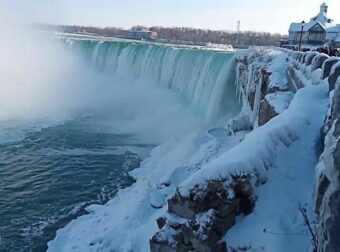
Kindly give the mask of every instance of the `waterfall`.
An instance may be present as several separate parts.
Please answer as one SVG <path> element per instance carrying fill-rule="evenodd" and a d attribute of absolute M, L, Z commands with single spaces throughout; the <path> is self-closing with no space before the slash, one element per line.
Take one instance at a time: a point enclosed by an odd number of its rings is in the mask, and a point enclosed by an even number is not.
<path fill-rule="evenodd" d="M 92 64 L 101 70 L 117 76 L 127 77 L 135 79 L 141 79 L 154 82 L 181 95 L 190 106 L 203 113 L 207 120 L 223 117 L 229 113 L 238 109 L 239 104 L 235 95 L 235 74 L 234 53 L 229 52 L 206 50 L 194 47 L 184 47 L 169 45 L 120 41 L 99 41 L 95 40 L 67 39 L 66 44 L 73 50 L 78 50 Z"/>

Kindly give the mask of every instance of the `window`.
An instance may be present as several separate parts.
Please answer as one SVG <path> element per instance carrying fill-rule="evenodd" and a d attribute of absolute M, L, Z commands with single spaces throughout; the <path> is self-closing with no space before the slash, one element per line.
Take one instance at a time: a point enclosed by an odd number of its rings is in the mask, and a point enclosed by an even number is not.
<path fill-rule="evenodd" d="M 325 38 L 325 34 L 323 33 L 310 33 L 308 36 L 308 40 L 311 41 L 323 41 Z"/>

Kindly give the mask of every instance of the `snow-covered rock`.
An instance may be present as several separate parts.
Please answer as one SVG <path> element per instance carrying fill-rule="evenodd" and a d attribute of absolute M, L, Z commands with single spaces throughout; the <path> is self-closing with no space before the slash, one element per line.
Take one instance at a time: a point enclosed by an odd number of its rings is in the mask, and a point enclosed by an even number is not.
<path fill-rule="evenodd" d="M 332 125 L 325 138 L 325 142 L 324 151 L 321 156 L 318 164 L 316 170 L 315 204 L 315 211 L 318 215 L 319 219 L 318 224 L 318 232 L 317 234 L 319 247 L 319 251 L 328 251 L 332 252 L 339 251 L 340 247 L 340 241 L 339 237 L 340 229 L 340 120 L 340 78 L 336 84 L 332 101 L 330 118 L 324 123 L 328 125 Z"/>
<path fill-rule="evenodd" d="M 278 92 L 267 94 L 261 102 L 259 114 L 259 118 L 258 123 L 260 126 L 265 124 L 266 123 L 271 119 L 281 113 L 286 109 L 287 109 L 294 95 L 293 92 L 288 91 L 286 92 Z"/>

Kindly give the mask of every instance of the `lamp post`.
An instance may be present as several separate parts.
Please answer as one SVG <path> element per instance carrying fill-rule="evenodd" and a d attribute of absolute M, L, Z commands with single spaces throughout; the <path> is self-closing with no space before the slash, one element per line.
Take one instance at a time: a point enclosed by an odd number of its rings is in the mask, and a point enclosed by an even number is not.
<path fill-rule="evenodd" d="M 301 51 L 301 45 L 302 41 L 303 31 L 305 23 L 305 21 L 302 21 L 301 24 L 301 31 L 299 43 L 299 51 Z"/>

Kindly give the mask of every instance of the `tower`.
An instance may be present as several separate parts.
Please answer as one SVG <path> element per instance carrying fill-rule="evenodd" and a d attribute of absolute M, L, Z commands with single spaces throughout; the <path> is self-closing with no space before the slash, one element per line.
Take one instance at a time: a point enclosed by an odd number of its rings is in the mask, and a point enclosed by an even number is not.
<path fill-rule="evenodd" d="M 328 8 L 327 4 L 325 3 L 323 3 L 320 7 L 320 13 L 324 13 L 327 14 Z"/>
<path fill-rule="evenodd" d="M 240 31 L 240 21 L 238 19 L 237 23 L 237 27 L 236 32 L 239 33 Z"/>

